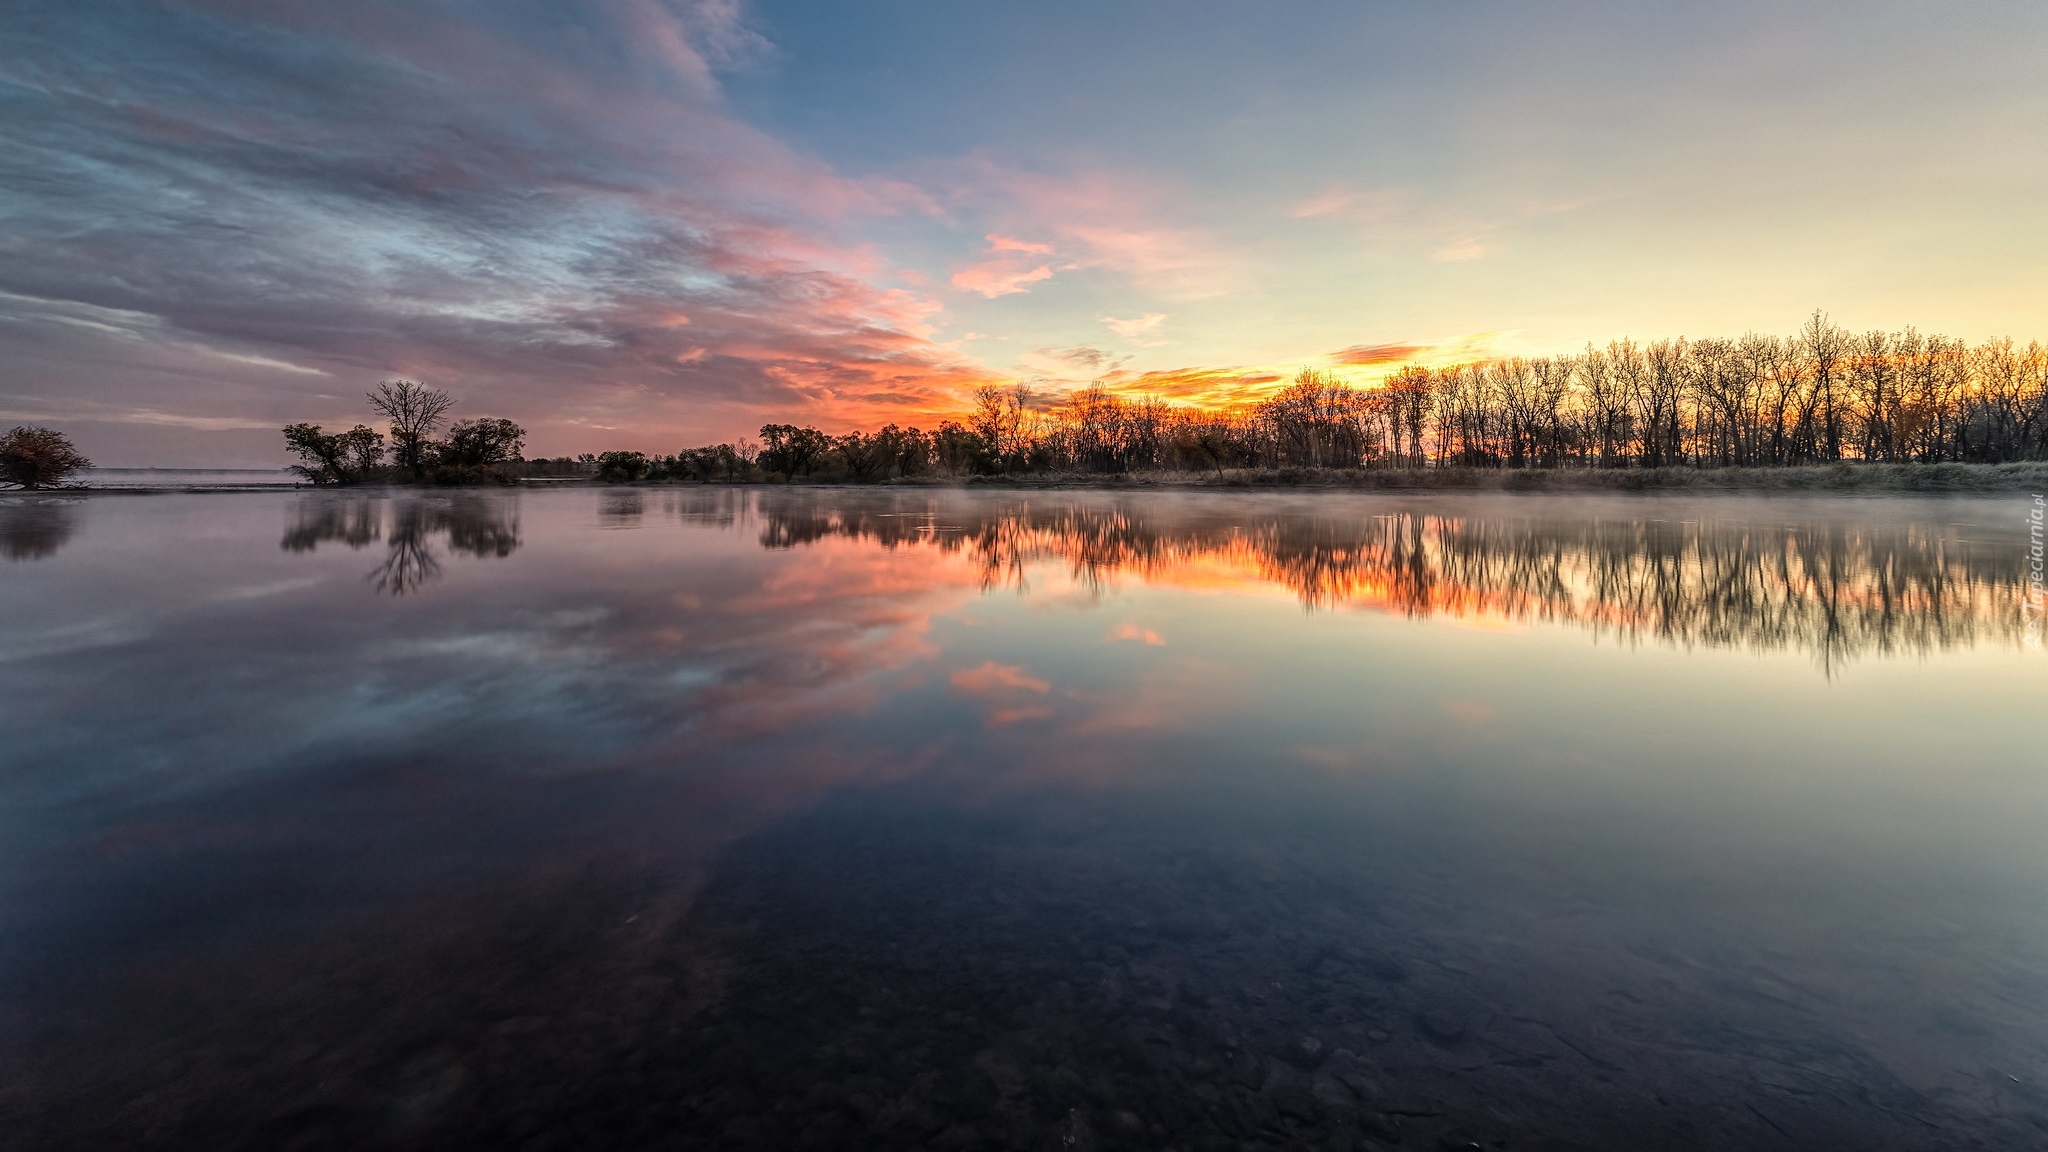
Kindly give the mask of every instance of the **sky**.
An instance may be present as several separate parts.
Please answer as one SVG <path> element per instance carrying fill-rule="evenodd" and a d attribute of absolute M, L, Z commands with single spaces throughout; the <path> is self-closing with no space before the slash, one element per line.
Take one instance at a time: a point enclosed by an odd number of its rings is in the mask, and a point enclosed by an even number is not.
<path fill-rule="evenodd" d="M 1368 385 L 1396 364 L 1570 352 L 1615 338 L 1789 333 L 1817 308 L 1852 330 L 1912 326 L 1969 339 L 2048 336 L 2048 6 L 2027 2 L 1375 2 L 963 4 L 921 0 L 191 0 L 185 3 L 16 0 L 0 9 L 0 422 L 58 426 L 103 465 L 277 466 L 283 423 L 369 421 L 363 393 L 382 379 L 417 378 L 457 396 L 456 416 L 510 416 L 529 429 L 529 456 L 623 449 L 662 453 L 751 434 L 764 422 L 810 423 L 833 433 L 956 416 L 977 385 L 1023 383 L 1043 397 L 1095 383 L 1184 403 L 1246 400 L 1308 366 Z"/>

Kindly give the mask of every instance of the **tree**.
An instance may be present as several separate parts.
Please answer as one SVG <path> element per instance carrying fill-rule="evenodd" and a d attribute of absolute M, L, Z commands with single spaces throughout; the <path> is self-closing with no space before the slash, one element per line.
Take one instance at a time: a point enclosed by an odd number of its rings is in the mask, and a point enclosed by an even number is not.
<path fill-rule="evenodd" d="M 945 421 L 932 436 L 932 453 L 949 476 L 990 471 L 994 468 L 993 449 L 982 436 L 954 421 Z"/>
<path fill-rule="evenodd" d="M 72 472 L 93 466 L 91 461 L 77 451 L 65 435 L 53 429 L 29 426 L 16 426 L 0 438 L 0 480 L 29 489 L 53 486 L 62 483 Z"/>
<path fill-rule="evenodd" d="M 1022 463 L 1029 447 L 1030 425 L 1034 422 L 1031 411 L 1032 392 L 1021 383 L 1006 388 L 992 384 L 979 387 L 975 393 L 975 412 L 972 419 L 972 428 L 987 444 L 997 464 L 1005 468 Z"/>
<path fill-rule="evenodd" d="M 887 461 L 884 472 L 893 467 L 900 476 L 912 476 L 924 472 L 929 465 L 932 449 L 929 437 L 916 427 L 904 429 L 890 423 L 874 436 L 874 440 Z"/>
<path fill-rule="evenodd" d="M 1802 329 L 1798 338 L 1812 382 L 1814 395 L 1818 403 L 1820 424 L 1817 451 L 1824 461 L 1840 460 L 1844 407 L 1840 402 L 1840 383 L 1839 363 L 1849 348 L 1849 334 L 1832 324 L 1824 311 L 1816 310 Z"/>
<path fill-rule="evenodd" d="M 290 470 L 316 485 L 350 485 L 364 480 L 381 461 L 385 452 L 382 435 L 360 423 L 345 433 L 325 435 L 317 424 L 300 423 L 285 427 L 283 431 L 287 449 L 301 457 L 301 464 L 291 465 Z"/>
<path fill-rule="evenodd" d="M 762 469 L 782 473 L 787 478 L 809 474 L 819 457 L 832 447 L 832 439 L 816 428 L 771 424 L 761 427 L 762 445 L 759 456 Z"/>
<path fill-rule="evenodd" d="M 379 383 L 377 390 L 368 394 L 370 405 L 389 420 L 393 454 L 398 464 L 417 481 L 425 478 L 430 436 L 443 422 L 446 411 L 455 403 L 447 393 L 410 380 L 401 379 Z"/>
<path fill-rule="evenodd" d="M 888 446 L 879 435 L 867 436 L 857 430 L 835 440 L 834 447 L 845 464 L 851 478 L 857 481 L 867 481 L 884 476 L 893 459 Z"/>
<path fill-rule="evenodd" d="M 466 467 L 487 467 L 515 461 L 521 458 L 526 431 L 510 419 L 480 418 L 455 422 L 451 427 L 446 440 L 439 448 L 439 462 Z"/>
<path fill-rule="evenodd" d="M 629 451 L 610 451 L 596 456 L 597 475 L 599 479 L 609 483 L 635 482 L 645 478 L 650 470 L 650 462 L 643 453 Z"/>
<path fill-rule="evenodd" d="M 719 475 L 729 484 L 733 483 L 746 467 L 739 453 L 731 443 L 721 443 L 712 450 L 712 461 Z"/>

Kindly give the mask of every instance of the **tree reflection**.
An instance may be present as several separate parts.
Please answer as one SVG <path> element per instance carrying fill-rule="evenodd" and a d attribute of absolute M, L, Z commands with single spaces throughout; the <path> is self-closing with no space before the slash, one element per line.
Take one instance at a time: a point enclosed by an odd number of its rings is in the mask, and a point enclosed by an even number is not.
<path fill-rule="evenodd" d="M 1740 514 L 1678 520 L 1600 513 L 1489 511 L 1476 514 L 1402 508 L 1346 517 L 1295 511 L 1229 516 L 1185 507 L 1151 511 L 1139 502 L 1045 500 L 979 505 L 968 511 L 950 505 L 846 507 L 794 494 L 762 500 L 762 545 L 787 549 L 832 536 L 860 538 L 888 547 L 921 545 L 968 556 L 980 566 L 984 587 L 1021 586 L 1028 564 L 1063 561 L 1079 581 L 1098 590 L 1127 575 L 1155 584 L 1280 584 L 1311 610 L 1364 606 L 1406 615 L 1503 622 L 1560 621 L 1623 642 L 1810 652 L 1825 666 L 1866 654 L 1922 653 L 2020 636 L 2024 557 L 2018 548 L 1966 540 L 1955 528 L 1921 520 L 1840 520 L 1814 515 L 1776 515 L 1765 522 Z"/>
<path fill-rule="evenodd" d="M 632 527 L 637 525 L 644 512 L 644 497 L 638 489 L 624 489 L 604 493 L 599 510 L 599 521 L 602 526 L 615 528 Z"/>
<path fill-rule="evenodd" d="M 392 498 L 372 495 L 310 496 L 299 503 L 280 545 L 287 551 L 309 552 L 330 541 L 358 550 L 382 540 L 387 548 L 384 561 L 365 578 L 379 591 L 399 596 L 415 591 L 439 577 L 442 566 L 433 541 L 439 535 L 453 552 L 478 557 L 507 557 L 521 545 L 517 500 L 505 495 L 464 493 L 446 496 Z"/>
<path fill-rule="evenodd" d="M 55 554 L 69 539 L 76 530 L 75 500 L 10 499 L 0 504 L 0 552 L 11 561 L 25 561 L 43 559 Z"/>

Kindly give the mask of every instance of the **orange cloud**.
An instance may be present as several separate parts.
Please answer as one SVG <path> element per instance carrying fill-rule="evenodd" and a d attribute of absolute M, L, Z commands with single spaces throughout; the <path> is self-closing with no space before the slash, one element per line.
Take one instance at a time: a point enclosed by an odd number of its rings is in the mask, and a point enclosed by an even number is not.
<path fill-rule="evenodd" d="M 1338 365 L 1373 365 L 1409 361 L 1430 350 L 1429 346 L 1411 344 L 1390 343 L 1369 345 L 1355 345 L 1331 354 L 1330 359 Z"/>
<path fill-rule="evenodd" d="M 1121 393 L 1152 396 L 1183 403 L 1220 406 L 1260 399 L 1284 378 L 1276 373 L 1255 369 L 1190 367 L 1142 372 L 1114 371 L 1101 378 L 1104 386 Z"/>

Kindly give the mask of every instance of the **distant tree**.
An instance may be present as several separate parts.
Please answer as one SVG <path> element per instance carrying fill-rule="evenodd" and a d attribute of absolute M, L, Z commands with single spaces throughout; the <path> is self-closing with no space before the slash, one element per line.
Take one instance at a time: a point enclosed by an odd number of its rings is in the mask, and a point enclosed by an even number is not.
<path fill-rule="evenodd" d="M 645 479 L 651 471 L 651 463 L 643 453 L 628 451 L 613 451 L 600 454 L 595 458 L 597 478 L 609 483 L 629 483 Z"/>
<path fill-rule="evenodd" d="M 983 436 L 953 421 L 945 421 L 932 436 L 932 453 L 949 476 L 989 472 L 994 472 L 996 465 L 994 448 Z"/>
<path fill-rule="evenodd" d="M 302 461 L 289 469 L 314 484 L 329 485 L 349 485 L 368 479 L 384 456 L 383 436 L 360 423 L 345 433 L 327 435 L 316 425 L 301 423 L 288 426 L 283 429 L 287 449 L 299 456 Z"/>
<path fill-rule="evenodd" d="M 884 474 L 893 469 L 898 475 L 911 476 L 923 473 L 929 466 L 931 458 L 931 439 L 916 426 L 906 429 L 890 424 L 881 429 L 873 438 L 878 450 L 885 459 Z"/>
<path fill-rule="evenodd" d="M 886 476 L 892 457 L 891 446 L 878 434 L 872 437 L 856 431 L 835 439 L 834 447 L 843 461 L 850 477 L 856 481 L 869 481 Z"/>
<path fill-rule="evenodd" d="M 732 444 L 722 443 L 712 448 L 712 461 L 717 471 L 718 477 L 728 484 L 735 482 L 738 476 L 744 472 L 747 466 L 741 459 L 740 454 Z"/>
<path fill-rule="evenodd" d="M 1820 424 L 1817 449 L 1821 459 L 1831 461 L 1840 459 L 1846 406 L 1842 402 L 1841 362 L 1850 349 L 1850 335 L 1831 323 L 1825 312 L 1816 310 L 1801 330 L 1797 339 L 1805 357 L 1819 411 Z"/>
<path fill-rule="evenodd" d="M 763 470 L 778 472 L 789 478 L 810 474 L 820 457 L 832 447 L 832 438 L 815 428 L 771 424 L 761 427 L 762 446 L 759 457 Z"/>
<path fill-rule="evenodd" d="M 1184 466 L 1194 468 L 1212 468 L 1220 474 L 1227 460 L 1231 458 L 1230 448 L 1222 433 L 1211 427 L 1188 425 L 1175 430 L 1171 442 L 1172 451 L 1177 462 Z"/>
<path fill-rule="evenodd" d="M 415 381 L 401 379 L 379 383 L 377 390 L 368 394 L 370 405 L 389 420 L 393 454 L 396 462 L 416 480 L 424 480 L 430 459 L 430 440 L 433 433 L 444 421 L 446 411 L 454 404 L 453 398 L 443 391 L 429 388 Z"/>
<path fill-rule="evenodd" d="M 1033 418 L 1031 407 L 1033 395 L 1022 383 L 1011 386 L 984 385 L 976 389 L 972 428 L 987 444 L 994 466 L 1004 468 L 1021 465 L 1027 452 Z"/>
<path fill-rule="evenodd" d="M 58 431 L 41 427 L 17 426 L 0 437 L 0 480 L 29 489 L 43 488 L 60 484 L 74 471 L 92 466 L 91 461 L 78 452 L 66 436 Z"/>

